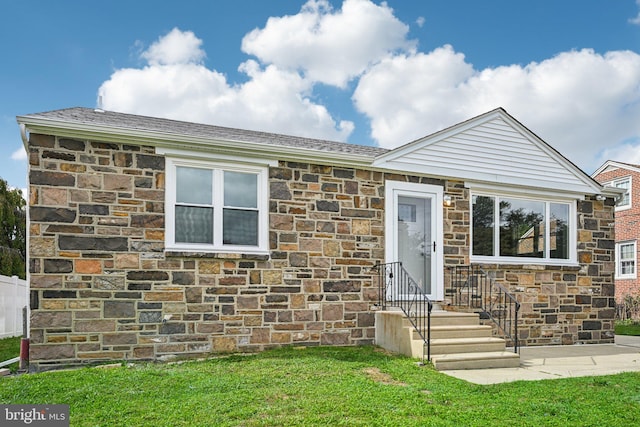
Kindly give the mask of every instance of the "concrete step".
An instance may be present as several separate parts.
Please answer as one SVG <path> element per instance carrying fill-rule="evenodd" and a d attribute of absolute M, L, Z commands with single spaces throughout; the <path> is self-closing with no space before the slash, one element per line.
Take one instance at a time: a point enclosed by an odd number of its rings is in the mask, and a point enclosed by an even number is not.
<path fill-rule="evenodd" d="M 479 315 L 475 313 L 453 312 L 442 310 L 433 310 L 431 320 L 431 358 L 437 369 L 445 370 L 454 369 L 475 369 L 519 366 L 519 355 L 505 350 L 506 344 L 504 339 L 492 336 L 492 327 L 488 325 L 480 325 Z M 376 342 L 388 350 L 398 352 L 412 357 L 421 358 L 424 354 L 424 343 L 400 310 L 376 312 Z"/>
<path fill-rule="evenodd" d="M 496 351 L 492 352 L 459 353 L 436 355 L 432 355 L 431 360 L 437 370 L 452 370 L 475 369 L 504 368 L 515 368 L 520 366 L 520 358 L 518 354 L 510 351 Z"/>
<path fill-rule="evenodd" d="M 506 347 L 505 340 L 501 338 L 487 337 L 475 337 L 473 338 L 458 338 L 436 339 L 431 339 L 431 354 L 445 354 L 466 353 L 487 352 L 504 351 Z"/>
<path fill-rule="evenodd" d="M 442 310 L 444 311 L 433 311 L 431 314 L 431 326 L 441 326 L 464 325 L 479 325 L 479 315 L 475 313 L 452 312 Z M 405 317 L 403 322 L 405 326 L 411 326 L 411 322 Z"/>
<path fill-rule="evenodd" d="M 431 339 L 462 338 L 492 337 L 492 327 L 489 325 L 479 325 L 456 325 L 436 326 L 432 326 L 431 331 Z M 418 333 L 414 329 L 413 334 L 413 339 L 419 339 Z"/>

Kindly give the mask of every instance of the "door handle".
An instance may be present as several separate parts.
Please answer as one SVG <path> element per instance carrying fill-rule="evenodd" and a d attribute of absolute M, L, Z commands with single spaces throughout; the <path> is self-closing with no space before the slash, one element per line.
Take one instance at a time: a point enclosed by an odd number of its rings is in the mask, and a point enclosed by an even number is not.
<path fill-rule="evenodd" d="M 434 240 L 433 245 L 433 251 L 435 254 L 436 250 L 436 243 Z"/>

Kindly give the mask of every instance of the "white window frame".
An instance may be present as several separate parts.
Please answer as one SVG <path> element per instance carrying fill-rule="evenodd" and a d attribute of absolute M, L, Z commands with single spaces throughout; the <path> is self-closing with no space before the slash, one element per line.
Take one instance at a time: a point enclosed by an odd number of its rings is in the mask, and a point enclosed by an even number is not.
<path fill-rule="evenodd" d="M 622 205 L 618 205 L 616 202 L 615 210 L 618 211 L 626 210 L 631 208 L 633 202 L 632 199 L 632 187 L 633 185 L 632 176 L 627 176 L 615 179 L 605 185 L 607 185 L 616 188 L 621 188 L 615 184 L 627 181 L 630 183 L 627 190 L 628 196 L 628 200 L 629 200 L 628 204 Z M 623 197 L 622 193 L 619 197 Z"/>
<path fill-rule="evenodd" d="M 478 263 L 497 263 L 527 265 L 535 264 L 546 265 L 577 265 L 577 215 L 576 200 L 559 197 L 546 197 L 542 195 L 538 197 L 527 197 L 518 193 L 477 191 L 470 194 L 470 245 L 469 249 L 471 262 Z M 537 202 L 541 202 L 545 204 L 545 258 L 527 257 L 516 257 L 500 256 L 500 210 L 499 203 L 494 203 L 493 253 L 497 255 L 490 256 L 473 254 L 473 206 L 472 201 L 474 196 L 480 196 L 493 197 L 497 199 L 502 199 L 509 198 L 514 199 L 529 200 Z M 551 240 L 548 222 L 550 218 L 550 203 L 567 204 L 569 208 L 568 240 L 569 248 L 569 255 L 568 259 L 551 258 L 550 253 L 551 249 L 549 243 Z"/>
<path fill-rule="evenodd" d="M 268 166 L 248 163 L 224 162 L 202 159 L 170 157 L 166 156 L 165 221 L 165 251 L 193 252 L 224 253 L 235 253 L 265 255 L 269 253 L 269 222 L 268 201 L 269 197 L 268 180 Z M 219 175 L 214 180 L 215 185 L 214 192 L 214 239 L 213 244 L 197 243 L 187 243 L 175 242 L 175 218 L 176 196 L 176 168 L 181 166 L 213 170 L 214 175 Z M 224 194 L 222 176 L 224 171 L 249 173 L 257 175 L 257 194 L 258 226 L 258 246 L 230 245 L 224 245 L 222 241 L 223 231 L 222 226 L 222 210 L 223 206 L 222 199 Z"/>
<path fill-rule="evenodd" d="M 637 279 L 637 243 L 635 240 L 629 241 L 617 242 L 615 248 L 615 255 L 616 259 L 615 266 L 615 279 Z M 633 269 L 633 273 L 629 274 L 622 274 L 622 268 L 621 247 L 624 245 L 633 245 L 633 253 L 634 255 L 632 259 L 634 267 Z"/>

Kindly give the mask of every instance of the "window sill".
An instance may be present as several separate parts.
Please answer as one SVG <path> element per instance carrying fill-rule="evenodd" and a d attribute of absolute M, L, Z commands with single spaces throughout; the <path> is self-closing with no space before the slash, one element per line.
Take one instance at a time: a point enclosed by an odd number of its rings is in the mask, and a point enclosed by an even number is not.
<path fill-rule="evenodd" d="M 166 250 L 164 253 L 167 258 L 175 257 L 186 258 L 206 258 L 215 259 L 238 260 L 253 260 L 266 261 L 270 259 L 270 252 L 241 253 L 239 252 L 210 252 L 198 251 L 176 250 Z"/>
<path fill-rule="evenodd" d="M 477 259 L 471 258 L 471 264 L 480 266 L 484 268 L 502 268 L 529 269 L 541 270 L 539 269 L 562 269 L 572 271 L 577 271 L 582 268 L 580 264 L 572 261 L 566 262 L 551 262 L 547 261 L 543 262 L 535 262 L 530 260 L 524 261 L 503 260 L 499 259 L 490 260 L 486 259 Z"/>
<path fill-rule="evenodd" d="M 637 278 L 637 276 L 635 275 L 630 275 L 626 276 L 615 276 L 614 279 L 617 280 L 636 280 Z"/>

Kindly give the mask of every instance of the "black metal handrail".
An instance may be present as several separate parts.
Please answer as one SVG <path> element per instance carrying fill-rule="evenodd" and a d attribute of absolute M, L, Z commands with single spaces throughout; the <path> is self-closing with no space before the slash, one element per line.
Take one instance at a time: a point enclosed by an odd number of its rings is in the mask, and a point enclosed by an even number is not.
<path fill-rule="evenodd" d="M 445 296 L 452 306 L 465 307 L 480 311 L 481 316 L 491 320 L 505 337 L 513 343 L 514 350 L 517 354 L 519 350 L 518 331 L 518 316 L 520 304 L 515 297 L 507 289 L 497 282 L 478 266 L 464 265 L 447 267 L 447 273 L 449 280 L 445 281 Z"/>
<path fill-rule="evenodd" d="M 431 351 L 430 347 L 431 335 L 431 312 L 433 308 L 433 304 L 421 288 L 404 268 L 401 262 L 391 262 L 393 263 L 377 264 L 374 267 L 378 274 L 378 306 L 384 311 L 388 306 L 400 308 L 411 323 L 415 330 L 424 342 L 423 351 L 423 362 L 425 358 L 424 350 L 426 347 L 426 360 L 431 361 Z"/>

